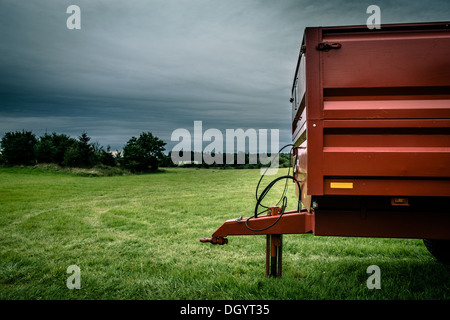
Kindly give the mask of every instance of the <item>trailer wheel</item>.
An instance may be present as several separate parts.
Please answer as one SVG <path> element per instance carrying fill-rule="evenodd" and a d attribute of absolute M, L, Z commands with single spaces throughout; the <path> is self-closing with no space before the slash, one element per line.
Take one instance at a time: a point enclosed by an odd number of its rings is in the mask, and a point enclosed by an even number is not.
<path fill-rule="evenodd" d="M 425 245 L 428 250 L 438 261 L 446 263 L 450 263 L 450 240 L 446 239 L 423 239 L 423 241 Z"/>

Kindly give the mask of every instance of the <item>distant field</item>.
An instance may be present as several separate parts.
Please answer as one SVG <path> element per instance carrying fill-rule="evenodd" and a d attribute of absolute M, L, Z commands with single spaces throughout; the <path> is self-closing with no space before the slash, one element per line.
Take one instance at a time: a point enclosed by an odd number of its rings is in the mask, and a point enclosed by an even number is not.
<path fill-rule="evenodd" d="M 279 279 L 265 278 L 264 273 L 265 236 L 243 236 L 229 237 L 229 245 L 217 246 L 199 243 L 199 238 L 208 237 L 227 219 L 252 215 L 255 202 L 255 188 L 260 176 L 258 170 L 168 169 L 156 174 L 101 177 L 85 177 L 72 173 L 42 168 L 0 168 L 0 299 L 195 299 L 275 299 L 450 299 L 450 266 L 437 263 L 426 249 L 421 240 L 321 237 L 310 235 L 285 235 L 283 253 L 283 277 Z M 70 265 L 79 265 L 81 273 L 81 289 L 69 290 L 65 284 L 69 275 L 66 271 Z M 369 276 L 366 271 L 369 265 L 378 265 L 381 271 L 381 289 L 368 289 L 366 283 Z M 288 203 L 295 207 L 294 198 Z"/>

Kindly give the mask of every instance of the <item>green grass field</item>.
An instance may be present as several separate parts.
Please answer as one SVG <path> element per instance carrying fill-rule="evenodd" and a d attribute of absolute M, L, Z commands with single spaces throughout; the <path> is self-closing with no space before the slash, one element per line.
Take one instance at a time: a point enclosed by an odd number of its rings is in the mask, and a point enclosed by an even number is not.
<path fill-rule="evenodd" d="M 210 236 L 225 220 L 253 214 L 256 185 L 260 177 L 259 170 L 168 169 L 156 174 L 101 177 L 86 177 L 71 173 L 42 168 L 0 168 L 0 299 L 138 299 L 165 300 L 180 299 L 207 300 L 230 299 L 238 300 L 262 299 L 450 299 L 450 266 L 438 263 L 427 251 L 421 240 L 325 237 L 306 235 L 284 235 L 282 279 L 266 278 L 264 274 L 265 258 L 265 236 L 230 236 L 228 245 L 222 246 L 200 243 L 198 238 Z M 69 290 L 66 285 L 68 277 L 67 268 L 72 265 L 79 265 L 81 273 L 81 289 Z M 381 289 L 368 289 L 366 283 L 369 275 L 366 268 L 371 265 L 378 265 L 381 271 Z M 295 207 L 295 199 L 291 198 L 289 204 Z"/>

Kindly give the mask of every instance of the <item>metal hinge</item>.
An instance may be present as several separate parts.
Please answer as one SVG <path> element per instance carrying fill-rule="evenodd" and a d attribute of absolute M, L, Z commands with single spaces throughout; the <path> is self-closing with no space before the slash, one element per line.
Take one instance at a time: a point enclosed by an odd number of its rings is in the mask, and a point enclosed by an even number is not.
<path fill-rule="evenodd" d="M 330 43 L 322 42 L 317 45 L 316 49 L 320 51 L 328 51 L 332 49 L 337 49 L 341 48 L 341 44 L 339 43 Z"/>

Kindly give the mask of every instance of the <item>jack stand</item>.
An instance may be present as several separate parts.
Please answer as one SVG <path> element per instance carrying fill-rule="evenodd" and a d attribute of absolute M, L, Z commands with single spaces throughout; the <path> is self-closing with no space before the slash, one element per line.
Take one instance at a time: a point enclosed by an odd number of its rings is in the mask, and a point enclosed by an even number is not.
<path fill-rule="evenodd" d="M 265 275 L 273 277 L 282 277 L 282 234 L 272 235 L 268 234 L 266 237 L 266 258 Z"/>

